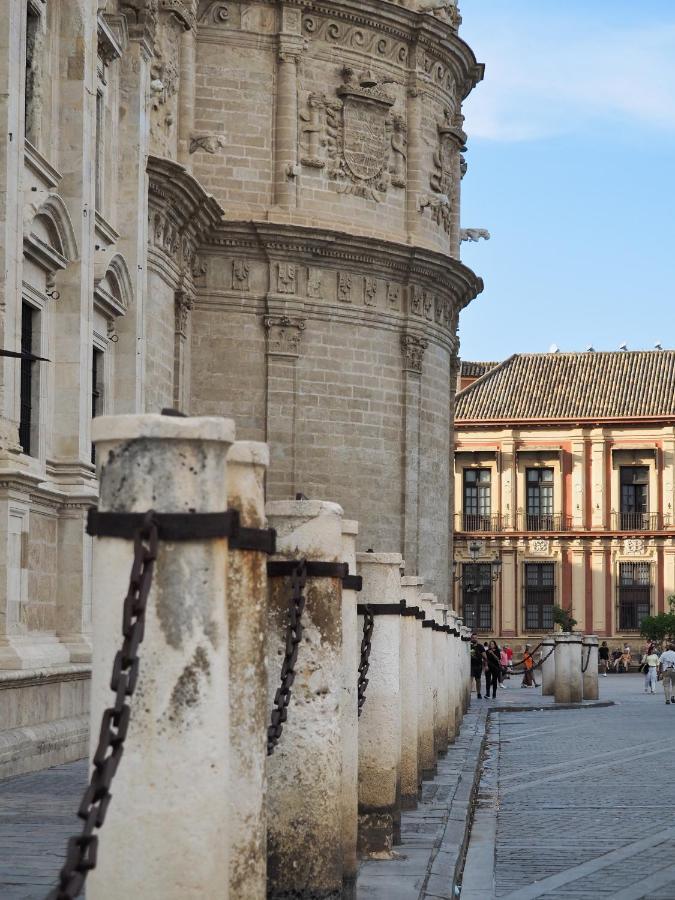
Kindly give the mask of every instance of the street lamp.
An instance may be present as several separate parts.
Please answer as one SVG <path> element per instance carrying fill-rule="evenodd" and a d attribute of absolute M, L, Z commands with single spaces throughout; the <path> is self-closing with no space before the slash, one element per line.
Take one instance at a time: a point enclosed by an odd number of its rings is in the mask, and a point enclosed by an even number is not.
<path fill-rule="evenodd" d="M 453 581 L 463 586 L 464 591 L 468 593 L 478 593 L 485 584 L 475 583 L 473 580 L 469 582 L 464 581 L 465 576 L 463 571 L 456 562 L 453 562 L 452 570 L 453 572 Z M 496 582 L 500 575 L 502 564 L 501 557 L 497 554 L 494 559 L 489 561 L 491 573 L 490 579 L 492 583 Z M 475 563 L 479 558 L 482 548 L 481 541 L 473 540 L 468 543 L 468 551 L 472 561 Z"/>

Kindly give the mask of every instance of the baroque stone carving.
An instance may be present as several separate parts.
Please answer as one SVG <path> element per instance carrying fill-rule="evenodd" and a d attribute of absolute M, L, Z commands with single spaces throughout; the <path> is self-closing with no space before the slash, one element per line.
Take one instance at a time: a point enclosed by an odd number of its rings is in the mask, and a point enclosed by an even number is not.
<path fill-rule="evenodd" d="M 530 552 L 534 554 L 549 554 L 550 548 L 550 544 L 549 540 L 545 539 L 534 539 L 530 541 L 529 548 Z"/>
<path fill-rule="evenodd" d="M 265 316 L 264 325 L 268 333 L 268 353 L 272 355 L 293 356 L 299 356 L 302 334 L 306 327 L 306 320 L 301 318 L 293 318 L 286 316 Z"/>
<path fill-rule="evenodd" d="M 297 287 L 297 265 L 293 263 L 278 263 L 277 282 L 277 289 L 278 293 L 291 294 L 295 294 Z"/>
<path fill-rule="evenodd" d="M 300 113 L 301 125 L 304 146 L 300 161 L 302 165 L 319 169 L 325 168 L 330 178 L 338 183 L 338 191 L 380 201 L 391 186 L 405 187 L 406 165 L 406 131 L 404 119 L 399 115 L 390 115 L 396 100 L 385 90 L 386 81 L 367 70 L 357 74 L 351 67 L 345 67 L 340 71 L 344 82 L 337 88 L 337 99 L 331 99 L 322 94 L 310 93 L 307 98 L 307 110 Z"/>
<path fill-rule="evenodd" d="M 623 546 L 624 554 L 629 555 L 641 555 L 645 553 L 646 547 L 644 539 L 640 538 L 629 538 L 624 541 Z"/>
<path fill-rule="evenodd" d="M 382 59 L 402 65 L 406 65 L 408 60 L 408 47 L 406 43 L 389 37 L 378 31 L 347 22 L 338 21 L 328 18 L 323 18 L 313 15 L 308 15 L 303 18 L 303 32 L 312 40 L 323 41 L 330 45 L 342 48 L 355 49 L 365 56 L 378 57 Z"/>
<path fill-rule="evenodd" d="M 423 288 L 416 285 L 413 285 L 410 292 L 410 313 L 414 315 L 423 315 L 423 305 L 425 301 L 426 293 Z"/>
<path fill-rule="evenodd" d="M 420 375 L 422 371 L 423 355 L 428 346 L 428 341 L 415 335 L 405 334 L 401 336 L 401 344 L 404 357 L 404 369 Z"/>
<path fill-rule="evenodd" d="M 195 134 L 191 136 L 189 151 L 190 155 L 200 150 L 202 150 L 210 154 L 215 154 L 218 150 L 227 146 L 226 136 L 224 134 L 212 133 L 205 133 L 201 134 Z"/>
<path fill-rule="evenodd" d="M 212 2 L 208 3 L 199 15 L 199 20 L 200 24 L 216 24 L 214 25 L 229 23 L 231 18 L 228 4 L 219 0 L 212 0 Z"/>
<path fill-rule="evenodd" d="M 390 310 L 400 310 L 401 306 L 401 294 L 402 292 L 401 285 L 391 283 L 387 285 L 387 305 Z"/>
<path fill-rule="evenodd" d="M 308 272 L 307 291 L 307 297 L 314 299 L 323 299 L 323 274 L 322 270 L 314 268 L 309 268 Z"/>
<path fill-rule="evenodd" d="M 175 330 L 178 335 L 182 336 L 186 336 L 187 332 L 187 327 L 190 313 L 194 306 L 194 298 L 184 291 L 177 291 L 175 297 Z"/>
<path fill-rule="evenodd" d="M 448 22 L 454 29 L 458 29 L 462 21 L 457 4 L 456 0 L 419 0 L 418 11 L 429 13 L 440 19 Z"/>
<path fill-rule="evenodd" d="M 338 272 L 338 299 L 344 303 L 352 303 L 352 295 L 353 277 L 351 273 L 345 272 Z"/>
<path fill-rule="evenodd" d="M 377 288 L 378 284 L 377 279 L 369 277 L 365 277 L 364 282 L 364 302 L 366 306 L 373 307 L 377 306 Z"/>
<path fill-rule="evenodd" d="M 232 289 L 238 291 L 249 291 L 249 283 L 250 265 L 248 261 L 243 259 L 234 259 L 232 265 Z"/>
<path fill-rule="evenodd" d="M 457 120 L 453 123 L 450 110 L 446 109 L 443 122 L 437 126 L 438 144 L 433 156 L 434 169 L 429 178 L 432 195 L 420 197 L 419 208 L 421 212 L 428 208 L 431 212 L 432 219 L 449 234 L 451 226 L 451 206 L 455 191 L 455 165 L 457 156 L 465 146 L 466 136 L 461 127 L 462 116 L 453 117 Z"/>
<path fill-rule="evenodd" d="M 468 228 L 460 230 L 460 241 L 465 242 L 478 242 L 481 238 L 485 240 L 490 240 L 491 236 L 489 230 L 478 228 Z"/>

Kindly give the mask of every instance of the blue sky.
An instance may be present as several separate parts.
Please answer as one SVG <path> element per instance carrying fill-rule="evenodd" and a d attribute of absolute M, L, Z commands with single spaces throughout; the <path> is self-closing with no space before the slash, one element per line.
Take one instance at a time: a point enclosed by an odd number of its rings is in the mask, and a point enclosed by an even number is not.
<path fill-rule="evenodd" d="M 465 104 L 468 172 L 463 182 L 462 226 L 488 228 L 491 241 L 462 245 L 462 260 L 485 279 L 486 289 L 459 319 L 463 359 L 502 359 L 514 352 L 542 352 L 555 343 L 562 350 L 617 349 L 624 340 L 631 349 L 651 349 L 658 340 L 667 348 L 675 348 L 675 0 L 460 0 L 462 35 L 486 66 L 485 78 Z"/>

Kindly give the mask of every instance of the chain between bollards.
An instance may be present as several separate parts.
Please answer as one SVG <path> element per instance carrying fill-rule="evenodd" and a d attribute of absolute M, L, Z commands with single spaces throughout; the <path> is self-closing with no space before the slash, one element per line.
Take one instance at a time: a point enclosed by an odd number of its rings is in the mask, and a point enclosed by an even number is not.
<path fill-rule="evenodd" d="M 582 667 L 581 671 L 584 675 L 588 668 L 590 662 L 590 658 L 592 649 L 592 645 L 588 645 L 588 651 L 585 664 L 583 663 L 582 662 Z"/>
<path fill-rule="evenodd" d="M 360 662 L 358 670 L 358 688 L 357 692 L 358 700 L 358 716 L 360 717 L 366 698 L 366 690 L 368 683 L 367 675 L 369 668 L 369 660 L 372 643 L 372 636 L 374 628 L 374 617 L 370 606 L 365 605 L 364 613 L 363 634 L 361 645 Z"/>
<path fill-rule="evenodd" d="M 139 667 L 138 649 L 143 640 L 145 627 L 145 616 L 158 548 L 158 530 L 154 514 L 152 510 L 144 515 L 143 523 L 134 537 L 134 558 L 131 571 L 128 591 L 124 601 L 122 630 L 124 641 L 114 660 L 110 689 L 115 692 L 115 703 L 103 713 L 98 745 L 93 758 L 93 770 L 77 814 L 85 823 L 81 832 L 68 840 L 66 859 L 59 876 L 59 885 L 49 893 L 47 900 L 74 900 L 82 891 L 88 874 L 96 865 L 98 838 L 93 832 L 103 826 L 111 798 L 110 787 L 121 758 L 130 720 L 130 707 L 126 699 L 133 696 L 138 681 Z"/>

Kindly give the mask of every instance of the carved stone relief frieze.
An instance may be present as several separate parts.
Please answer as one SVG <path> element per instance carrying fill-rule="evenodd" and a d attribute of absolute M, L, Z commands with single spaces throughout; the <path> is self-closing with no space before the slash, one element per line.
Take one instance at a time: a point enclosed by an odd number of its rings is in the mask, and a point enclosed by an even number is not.
<path fill-rule="evenodd" d="M 297 265 L 294 263 L 277 263 L 277 292 L 281 294 L 296 294 L 297 290 Z"/>
<path fill-rule="evenodd" d="M 404 370 L 413 372 L 421 375 L 424 352 L 428 346 L 428 341 L 415 335 L 405 334 L 401 336 L 401 345 L 404 357 Z"/>
<path fill-rule="evenodd" d="M 378 283 L 377 279 L 369 277 L 365 277 L 364 282 L 364 305 L 371 307 L 377 307 L 377 297 Z"/>
<path fill-rule="evenodd" d="M 217 153 L 220 149 L 224 149 L 227 145 L 226 135 L 219 133 L 200 133 L 191 135 L 189 153 L 192 154 L 200 150 L 213 155 Z"/>
<path fill-rule="evenodd" d="M 249 286 L 250 264 L 246 259 L 235 259 L 232 263 L 232 289 L 236 291 L 249 291 Z"/>
<path fill-rule="evenodd" d="M 223 0 L 202 0 L 198 13 L 198 20 L 200 24 L 231 27 L 237 27 L 238 21 L 239 4 L 230 2 L 223 2 Z"/>
<path fill-rule="evenodd" d="M 307 288 L 307 297 L 314 299 L 323 299 L 323 270 L 309 267 L 308 271 Z"/>
<path fill-rule="evenodd" d="M 387 306 L 389 310 L 399 311 L 401 308 L 402 289 L 400 284 L 391 283 L 387 285 Z"/>
<path fill-rule="evenodd" d="M 266 316 L 263 321 L 268 334 L 268 354 L 295 357 L 299 356 L 302 334 L 306 327 L 306 320 L 302 318 L 294 318 L 286 316 Z"/>
<path fill-rule="evenodd" d="M 345 272 L 338 272 L 338 298 L 340 302 L 347 303 L 352 303 L 352 297 L 353 277 L 351 273 Z"/>
<path fill-rule="evenodd" d="M 625 555 L 636 556 L 643 555 L 646 551 L 646 545 L 644 539 L 640 538 L 629 538 L 624 540 L 623 545 L 623 551 Z"/>
<path fill-rule="evenodd" d="M 302 27 L 304 35 L 313 41 L 324 42 L 333 47 L 357 50 L 365 55 L 396 63 L 402 66 L 407 64 L 409 55 L 408 44 L 404 41 L 389 36 L 375 29 L 371 29 L 349 22 L 309 14 L 303 18 Z"/>
<path fill-rule="evenodd" d="M 299 160 L 303 166 L 326 170 L 329 177 L 337 183 L 339 193 L 353 194 L 381 202 L 391 186 L 405 188 L 407 159 L 405 122 L 402 115 L 391 113 L 396 101 L 386 90 L 387 80 L 375 75 L 370 70 L 359 72 L 345 65 L 341 71 L 343 83 L 337 88 L 335 99 L 312 91 L 306 97 L 306 107 L 300 114 L 301 151 Z"/>

